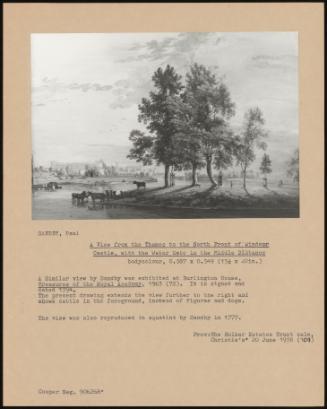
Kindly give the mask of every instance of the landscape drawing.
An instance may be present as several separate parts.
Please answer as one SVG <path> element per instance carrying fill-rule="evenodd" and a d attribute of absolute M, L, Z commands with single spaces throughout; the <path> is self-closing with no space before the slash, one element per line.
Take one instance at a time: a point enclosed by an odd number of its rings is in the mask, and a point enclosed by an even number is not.
<path fill-rule="evenodd" d="M 32 143 L 31 162 L 32 220 L 120 219 L 284 218 L 299 218 L 299 128 L 298 73 L 298 34 L 293 32 L 181 32 L 177 33 L 43 33 L 31 35 L 31 65 Z"/>

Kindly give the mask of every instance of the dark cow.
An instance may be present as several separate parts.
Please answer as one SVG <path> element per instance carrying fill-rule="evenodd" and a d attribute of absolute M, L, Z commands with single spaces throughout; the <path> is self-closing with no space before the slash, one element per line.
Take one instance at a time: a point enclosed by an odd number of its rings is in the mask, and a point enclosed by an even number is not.
<path fill-rule="evenodd" d="M 102 205 L 105 201 L 107 195 L 105 194 L 107 193 L 99 192 L 89 192 L 91 191 L 87 192 L 87 197 L 91 197 L 93 204 L 94 207 L 95 205 L 96 200 L 99 200 Z"/>
<path fill-rule="evenodd" d="M 127 191 L 119 190 L 121 191 L 109 190 L 105 190 L 105 193 L 106 201 L 110 201 L 112 199 L 116 199 L 128 197 L 128 193 Z"/>
<path fill-rule="evenodd" d="M 88 196 L 86 191 L 84 191 L 80 193 L 72 193 L 72 201 L 77 203 L 78 204 L 84 203 L 84 201 L 87 197 Z"/>
<path fill-rule="evenodd" d="M 145 189 L 146 187 L 146 183 L 144 182 L 133 181 L 132 183 L 136 185 L 137 187 L 138 190 L 141 186 L 142 187 Z"/>
<path fill-rule="evenodd" d="M 115 198 L 116 195 L 116 191 L 112 190 L 105 190 L 105 195 L 107 200 Z"/>
<path fill-rule="evenodd" d="M 105 190 L 105 193 L 106 201 L 110 201 L 109 200 L 112 196 L 111 190 Z"/>

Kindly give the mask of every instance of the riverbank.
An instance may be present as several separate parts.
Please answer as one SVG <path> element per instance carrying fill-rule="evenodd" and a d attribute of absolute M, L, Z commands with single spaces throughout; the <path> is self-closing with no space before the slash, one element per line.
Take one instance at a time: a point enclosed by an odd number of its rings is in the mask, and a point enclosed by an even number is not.
<path fill-rule="evenodd" d="M 298 196 L 298 189 L 296 185 L 286 185 L 279 187 L 273 183 L 267 190 L 251 180 L 248 185 L 248 193 L 244 191 L 240 181 L 234 180 L 232 186 L 230 182 L 219 188 L 213 188 L 207 183 L 202 183 L 201 186 L 193 187 L 187 185 L 182 181 L 177 181 L 176 186 L 165 189 L 159 183 L 147 184 L 146 189 L 141 188 L 137 190 L 131 182 L 111 181 L 111 188 L 130 192 L 128 196 L 120 199 L 113 199 L 103 205 L 97 203 L 95 207 L 88 201 L 79 205 L 72 202 L 72 192 L 79 192 L 87 189 L 82 183 L 64 184 L 60 190 L 49 192 L 42 190 L 33 192 L 33 202 L 32 213 L 33 219 L 46 220 L 116 219 L 164 219 L 175 218 L 179 219 L 206 218 L 290 218 L 299 217 Z M 110 186 L 88 185 L 88 189 L 100 191 Z"/>
<path fill-rule="evenodd" d="M 279 186 L 275 182 L 271 187 L 265 188 L 253 180 L 248 183 L 247 191 L 244 190 L 239 180 L 233 180 L 221 187 L 212 187 L 207 183 L 203 183 L 199 186 L 178 186 L 167 188 L 159 187 L 135 192 L 133 196 L 127 199 L 120 200 L 121 203 L 132 204 L 140 206 L 152 206 L 176 208 L 180 208 L 201 209 L 205 210 L 214 209 L 273 209 L 297 209 L 299 200 L 298 191 L 298 186 L 291 184 Z"/>

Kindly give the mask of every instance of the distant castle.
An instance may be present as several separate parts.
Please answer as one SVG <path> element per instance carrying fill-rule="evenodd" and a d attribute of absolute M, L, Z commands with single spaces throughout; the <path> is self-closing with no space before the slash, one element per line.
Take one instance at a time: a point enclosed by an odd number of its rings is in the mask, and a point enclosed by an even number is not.
<path fill-rule="evenodd" d="M 92 177 L 97 176 L 115 176 L 121 174 L 133 174 L 142 172 L 153 175 L 155 174 L 155 168 L 148 169 L 149 167 L 145 168 L 145 167 L 141 165 L 127 166 L 119 165 L 118 162 L 115 166 L 111 165 L 107 165 L 103 160 L 99 160 L 91 163 L 89 162 L 72 162 L 74 163 L 52 161 L 50 164 L 50 171 L 54 172 L 59 173 L 64 176 L 88 176 Z"/>

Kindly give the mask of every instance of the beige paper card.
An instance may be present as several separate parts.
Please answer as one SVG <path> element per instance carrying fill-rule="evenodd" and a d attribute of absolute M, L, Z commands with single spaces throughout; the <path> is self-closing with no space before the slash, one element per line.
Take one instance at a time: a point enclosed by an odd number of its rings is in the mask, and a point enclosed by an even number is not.
<path fill-rule="evenodd" d="M 324 264 L 323 47 L 323 5 L 318 3 L 132 4 L 5 4 L 4 14 L 4 405 L 72 406 L 209 405 L 322 406 L 324 401 L 324 314 Z"/>

